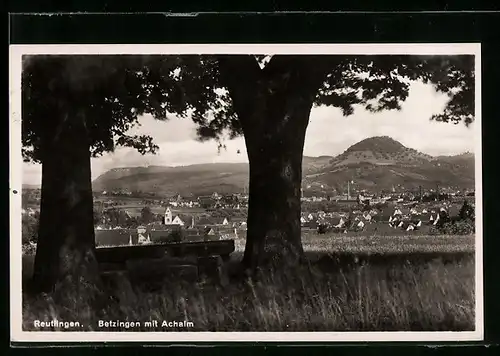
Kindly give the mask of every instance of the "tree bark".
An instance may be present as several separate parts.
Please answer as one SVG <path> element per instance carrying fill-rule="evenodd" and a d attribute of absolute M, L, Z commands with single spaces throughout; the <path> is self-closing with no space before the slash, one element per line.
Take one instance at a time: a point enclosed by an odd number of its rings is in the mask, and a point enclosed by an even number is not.
<path fill-rule="evenodd" d="M 263 268 L 281 268 L 297 265 L 304 256 L 301 240 L 301 227 L 300 223 L 301 203 L 302 161 L 305 135 L 311 109 L 318 89 L 325 77 L 325 70 L 316 59 L 303 56 L 274 56 L 264 69 L 259 70 L 255 61 L 249 56 L 219 57 L 221 79 L 229 90 L 244 133 L 250 167 L 248 225 L 246 244 L 243 260 L 244 267 L 253 271 Z"/>
<path fill-rule="evenodd" d="M 74 287 L 84 286 L 86 282 L 96 277 L 95 244 L 95 237 L 93 215 L 93 202 L 91 182 L 90 149 L 90 142 L 85 127 L 85 117 L 77 113 L 73 118 L 66 115 L 60 115 L 58 124 L 59 132 L 45 137 L 43 141 L 42 172 L 42 184 L 39 231 L 33 279 L 36 290 L 46 292 L 52 291 L 58 282 L 67 281 Z"/>
<path fill-rule="evenodd" d="M 245 267 L 254 270 L 259 267 L 280 267 L 297 264 L 303 256 L 300 219 L 301 209 L 302 158 L 306 125 L 310 110 L 310 106 L 304 104 L 292 114 L 283 114 L 271 117 L 280 124 L 268 126 L 269 131 L 263 134 L 259 140 L 249 139 L 247 147 L 250 166 L 248 225 L 246 245 L 243 261 Z"/>

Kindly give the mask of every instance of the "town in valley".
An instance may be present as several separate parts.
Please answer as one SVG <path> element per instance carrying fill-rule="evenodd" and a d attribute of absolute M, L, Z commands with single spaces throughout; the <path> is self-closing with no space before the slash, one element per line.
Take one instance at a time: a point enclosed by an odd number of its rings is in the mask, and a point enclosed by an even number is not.
<path fill-rule="evenodd" d="M 316 162 L 307 168 L 302 190 L 302 202 L 301 225 L 304 232 L 315 233 L 386 235 L 404 234 L 425 235 L 436 233 L 449 221 L 464 219 L 474 211 L 474 186 L 468 181 L 462 184 L 466 175 L 461 175 L 455 187 L 438 180 L 426 181 L 426 177 L 418 177 L 411 169 L 429 166 L 429 170 L 442 168 L 474 173 L 474 156 L 469 153 L 453 157 L 435 159 L 407 148 L 387 137 L 374 137 L 352 146 L 341 155 L 332 158 L 318 157 L 322 167 Z M 228 187 L 221 184 L 222 190 L 209 193 L 201 180 L 197 186 L 193 184 L 194 193 L 184 186 L 181 193 L 170 194 L 153 189 L 149 191 L 135 190 L 123 185 L 111 190 L 94 190 L 94 205 L 96 246 L 114 246 L 183 241 L 195 241 L 245 238 L 249 192 L 247 185 Z M 40 189 L 24 189 L 23 214 L 34 220 L 38 214 Z M 381 169 L 392 177 L 398 171 L 407 170 L 401 179 L 390 186 L 369 182 L 371 172 Z M 110 187 L 134 174 L 133 169 L 122 169 L 130 174 L 117 179 L 105 178 L 114 172 L 109 172 L 98 178 L 97 182 Z M 343 172 L 347 179 L 339 180 L 329 176 L 332 166 Z M 234 175 L 240 175 L 241 165 L 227 164 L 222 169 L 235 171 Z M 161 176 L 161 167 L 152 167 L 153 171 L 158 170 Z M 380 146 L 386 146 L 385 153 L 380 151 Z M 142 172 L 150 167 L 137 167 Z M 217 171 L 217 163 L 209 169 Z M 305 157 L 304 161 L 312 161 L 312 157 Z M 193 168 L 193 174 L 200 174 Z M 182 181 L 172 186 L 182 185 Z M 335 184 L 327 184 L 333 180 Z"/>

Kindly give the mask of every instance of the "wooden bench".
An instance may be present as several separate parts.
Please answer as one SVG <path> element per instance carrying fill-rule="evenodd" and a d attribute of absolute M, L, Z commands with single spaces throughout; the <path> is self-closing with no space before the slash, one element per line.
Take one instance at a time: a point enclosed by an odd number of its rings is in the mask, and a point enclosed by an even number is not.
<path fill-rule="evenodd" d="M 214 277 L 220 281 L 222 263 L 230 258 L 230 254 L 235 250 L 234 240 L 186 242 L 175 243 L 155 244 L 132 246 L 103 247 L 96 249 L 96 257 L 100 267 L 101 273 L 119 273 L 126 271 L 136 281 L 156 279 L 160 280 L 174 276 L 185 277 L 190 280 L 198 276 Z"/>
<path fill-rule="evenodd" d="M 167 254 L 175 257 L 196 256 L 200 257 L 219 256 L 225 261 L 229 260 L 230 255 L 235 249 L 234 240 L 219 240 L 215 241 L 208 241 L 186 242 L 158 244 L 106 247 L 96 248 L 96 257 L 98 262 L 109 263 L 122 263 L 132 259 L 159 258 L 163 257 Z"/>
<path fill-rule="evenodd" d="M 230 259 L 230 253 L 234 252 L 235 248 L 234 240 L 218 240 L 214 241 L 206 241 L 186 242 L 165 244 L 166 250 L 170 255 L 178 257 L 195 255 L 199 257 L 220 256 L 224 262 Z"/>

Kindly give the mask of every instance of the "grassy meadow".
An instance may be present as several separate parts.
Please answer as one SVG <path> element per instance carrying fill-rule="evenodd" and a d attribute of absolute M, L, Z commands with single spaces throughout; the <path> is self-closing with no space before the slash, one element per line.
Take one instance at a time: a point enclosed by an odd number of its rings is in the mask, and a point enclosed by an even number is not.
<path fill-rule="evenodd" d="M 319 235 L 311 233 L 303 235 L 303 245 L 311 263 L 277 274 L 267 275 L 256 281 L 235 281 L 225 278 L 217 284 L 209 281 L 189 282 L 178 280 L 166 280 L 161 289 L 147 290 L 133 285 L 123 276 L 117 276 L 113 288 L 77 294 L 61 285 L 53 294 L 35 297 L 23 295 L 23 326 L 25 330 L 36 330 L 34 320 L 80 321 L 82 327 L 77 330 L 108 331 L 320 331 L 454 331 L 474 330 L 475 316 L 475 293 L 474 236 L 355 236 Z M 150 320 L 189 321 L 194 325 L 190 328 L 150 328 L 143 324 Z M 98 320 L 114 320 L 139 322 L 140 326 L 132 328 L 106 329 L 98 327 Z M 237 239 L 232 261 L 224 266 L 229 275 L 244 250 L 244 239 Z M 33 257 L 27 253 L 23 260 L 23 276 L 28 276 Z"/>

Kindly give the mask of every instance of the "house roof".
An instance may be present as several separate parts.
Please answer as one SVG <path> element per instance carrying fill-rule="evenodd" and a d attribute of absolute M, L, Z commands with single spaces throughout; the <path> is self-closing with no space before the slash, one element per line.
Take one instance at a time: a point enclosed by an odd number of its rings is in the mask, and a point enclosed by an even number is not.
<path fill-rule="evenodd" d="M 376 222 L 388 222 L 391 216 L 390 214 L 379 214 L 372 217 L 372 220 Z"/>
<path fill-rule="evenodd" d="M 97 245 L 125 245 L 129 243 L 131 232 L 126 229 L 115 229 L 111 230 L 107 229 L 108 230 L 96 230 L 95 235 L 95 240 Z"/>
<path fill-rule="evenodd" d="M 134 218 L 138 218 L 142 216 L 141 211 L 139 211 L 135 209 L 124 209 L 125 213 L 130 217 Z"/>
<path fill-rule="evenodd" d="M 345 224 L 345 219 L 344 219 L 341 217 L 333 217 L 329 219 L 330 224 L 335 225 L 333 226 L 340 224 L 341 221 L 344 221 Z"/>
<path fill-rule="evenodd" d="M 174 215 L 173 218 L 174 220 L 177 216 L 185 225 L 191 225 L 192 223 L 193 217 L 192 215 L 182 214 L 176 214 L 178 215 Z M 196 224 L 196 220 L 195 218 L 195 222 Z"/>
<path fill-rule="evenodd" d="M 216 224 L 216 220 L 214 218 L 210 217 L 202 217 L 198 219 L 195 219 L 195 225 L 199 226 L 210 225 L 214 225 Z"/>
<path fill-rule="evenodd" d="M 431 215 L 434 219 L 436 214 L 431 214 L 429 211 L 428 213 L 424 213 L 419 216 L 419 219 L 423 221 L 429 221 L 431 217 Z"/>
<path fill-rule="evenodd" d="M 394 211 L 393 213 L 397 211 L 395 210 L 399 210 L 400 211 L 402 215 L 409 215 L 411 210 L 411 208 L 405 207 L 399 206 L 401 207 L 396 207 L 395 206 Z"/>
<path fill-rule="evenodd" d="M 146 226 L 147 230 L 154 230 L 163 231 L 167 230 L 178 229 L 179 227 L 179 225 L 173 224 L 165 224 L 151 223 Z"/>
<path fill-rule="evenodd" d="M 403 223 L 403 228 L 406 229 L 410 226 L 411 226 L 415 227 L 416 223 L 415 225 L 414 223 L 410 221 L 406 221 L 404 222 Z"/>
<path fill-rule="evenodd" d="M 304 224 L 305 227 L 316 228 L 318 225 L 317 221 L 313 220 L 312 221 L 308 221 L 305 223 Z"/>
<path fill-rule="evenodd" d="M 203 232 L 206 234 L 216 235 L 214 234 L 216 234 L 216 230 L 214 228 L 210 227 L 206 227 Z"/>
<path fill-rule="evenodd" d="M 216 224 L 220 224 L 224 223 L 224 220 L 228 220 L 226 221 L 229 222 L 229 218 L 227 217 L 213 217 L 212 219 Z"/>

